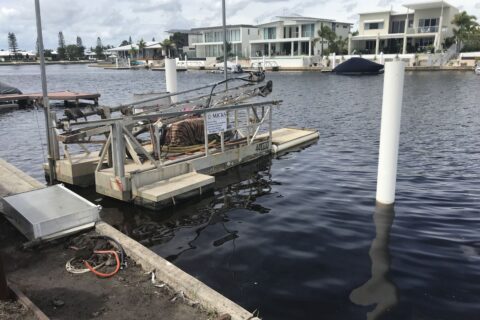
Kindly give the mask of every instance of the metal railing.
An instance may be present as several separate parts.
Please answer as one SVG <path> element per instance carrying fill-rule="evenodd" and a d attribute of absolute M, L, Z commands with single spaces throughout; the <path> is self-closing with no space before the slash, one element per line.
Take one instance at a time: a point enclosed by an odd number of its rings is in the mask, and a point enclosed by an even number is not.
<path fill-rule="evenodd" d="M 101 171 L 108 151 L 111 147 L 112 161 L 112 166 L 116 177 L 125 178 L 125 168 L 126 150 L 128 150 L 134 161 L 138 164 L 143 164 L 140 160 L 139 155 L 145 156 L 152 166 L 146 167 L 146 170 L 163 167 L 164 163 L 161 158 L 155 159 L 137 140 L 128 128 L 138 121 L 164 119 L 175 117 L 192 115 L 201 116 L 203 120 L 204 130 L 204 151 L 194 157 L 199 157 L 203 156 L 208 157 L 211 153 L 213 147 L 208 139 L 208 113 L 226 111 L 227 126 L 226 130 L 219 131 L 220 141 L 220 150 L 224 153 L 226 145 L 224 137 L 226 132 L 233 132 L 238 134 L 238 139 L 231 142 L 242 141 L 250 146 L 261 131 L 261 127 L 266 123 L 269 127 L 265 129 L 268 133 L 268 148 L 271 148 L 272 134 L 272 107 L 280 104 L 282 100 L 272 100 L 274 101 L 260 102 L 188 111 L 161 113 L 153 113 L 142 115 L 134 115 L 129 117 L 91 121 L 82 123 L 86 127 L 96 127 L 103 124 L 101 132 L 108 133 L 108 137 L 102 149 L 96 171 Z M 154 141 L 152 141 L 152 148 L 156 147 Z M 243 120 L 240 116 L 243 110 Z"/>
<path fill-rule="evenodd" d="M 439 30 L 439 26 L 422 26 L 424 27 L 408 28 L 407 33 L 409 34 L 413 34 L 432 33 L 437 33 Z"/>

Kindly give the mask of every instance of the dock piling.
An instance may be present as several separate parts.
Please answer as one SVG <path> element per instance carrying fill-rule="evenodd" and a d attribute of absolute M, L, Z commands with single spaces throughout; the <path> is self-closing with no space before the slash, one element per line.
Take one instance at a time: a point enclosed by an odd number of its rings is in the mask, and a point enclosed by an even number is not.
<path fill-rule="evenodd" d="M 386 62 L 385 66 L 383 97 L 381 123 L 378 170 L 376 199 L 378 203 L 386 205 L 393 205 L 395 198 L 398 153 L 400 130 L 401 114 L 403 95 L 405 65 L 403 61 Z"/>
<path fill-rule="evenodd" d="M 166 88 L 167 92 L 172 93 L 176 93 L 177 91 L 177 81 L 176 64 L 176 60 L 171 58 L 166 58 L 165 61 L 165 70 L 166 84 Z M 176 103 L 178 99 L 179 98 L 175 95 L 170 97 L 172 103 Z"/>

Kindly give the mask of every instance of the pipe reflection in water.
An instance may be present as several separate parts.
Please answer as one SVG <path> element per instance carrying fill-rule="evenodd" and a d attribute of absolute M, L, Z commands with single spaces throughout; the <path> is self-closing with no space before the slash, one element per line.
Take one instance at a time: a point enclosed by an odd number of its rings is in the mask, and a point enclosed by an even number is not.
<path fill-rule="evenodd" d="M 379 319 L 387 312 L 398 303 L 398 295 L 397 288 L 389 277 L 390 264 L 389 241 L 391 227 L 395 216 L 393 206 L 387 206 L 377 205 L 375 209 L 374 220 L 376 232 L 376 236 L 372 243 L 369 253 L 372 264 L 371 270 L 372 274 L 371 278 L 361 286 L 353 290 L 350 295 L 350 300 L 357 305 L 368 306 L 376 303 L 375 309 L 367 313 L 367 319 L 372 320 Z"/>
<path fill-rule="evenodd" d="M 230 220 L 227 213 L 232 209 L 237 209 L 241 208 L 261 214 L 269 213 L 270 209 L 255 203 L 256 198 L 270 193 L 272 184 L 270 171 L 271 157 L 265 157 L 256 161 L 230 169 L 224 173 L 216 176 L 215 190 L 212 196 L 197 198 L 192 207 L 192 202 L 166 209 L 159 212 L 150 212 L 146 210 L 137 211 L 133 216 L 124 215 L 123 224 L 115 226 L 147 247 L 165 244 L 175 238 L 175 234 L 183 229 L 196 228 L 193 233 L 194 237 L 176 239 L 175 248 L 179 249 L 169 254 L 166 258 L 172 262 L 185 252 L 196 248 L 194 243 L 200 237 L 203 230 L 213 225 L 220 224 L 225 233 L 213 241 L 213 246 L 218 247 L 230 242 L 235 246 L 235 241 L 239 236 L 238 231 L 229 229 L 226 225 Z"/>

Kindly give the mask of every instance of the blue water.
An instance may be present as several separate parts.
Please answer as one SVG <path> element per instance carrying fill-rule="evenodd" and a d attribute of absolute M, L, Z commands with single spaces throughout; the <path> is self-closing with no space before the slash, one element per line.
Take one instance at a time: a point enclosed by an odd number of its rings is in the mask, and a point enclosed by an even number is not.
<path fill-rule="evenodd" d="M 268 73 L 274 84 L 274 93 L 267 99 L 283 99 L 284 103 L 274 114 L 275 127 L 296 126 L 317 128 L 321 135 L 320 141 L 304 150 L 238 167 L 218 176 L 214 194 L 156 213 L 93 195 L 105 209 L 103 215 L 106 220 L 250 311 L 256 311 L 265 319 L 480 319 L 480 144 L 479 77 L 466 72 L 406 72 L 395 211 L 386 212 L 374 207 L 383 76 L 365 77 L 345 77 L 316 73 Z M 51 90 L 99 91 L 102 95 L 101 102 L 108 104 L 120 103 L 134 92 L 164 89 L 163 73 L 143 71 L 109 71 L 81 66 L 48 66 L 49 83 Z M 40 167 L 42 154 L 35 114 L 43 121 L 41 111 L 30 111 L 0 114 L 0 155 L 38 178 L 43 176 Z M 40 91 L 37 67 L 0 67 L 0 79 L 25 91 Z M 178 75 L 183 89 L 219 80 L 221 75 L 187 72 Z"/>

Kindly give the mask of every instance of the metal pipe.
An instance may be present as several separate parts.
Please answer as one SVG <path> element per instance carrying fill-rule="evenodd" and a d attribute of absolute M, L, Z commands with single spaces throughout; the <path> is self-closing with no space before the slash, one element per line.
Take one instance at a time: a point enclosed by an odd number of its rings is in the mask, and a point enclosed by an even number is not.
<path fill-rule="evenodd" d="M 125 158 L 125 147 L 123 135 L 122 124 L 118 123 L 114 123 L 112 126 L 112 131 L 111 136 L 112 134 L 113 157 L 113 161 L 114 173 L 116 177 L 123 178 L 125 175 L 125 170 L 124 166 Z"/>
<path fill-rule="evenodd" d="M 36 23 L 37 29 L 37 34 L 38 48 L 40 59 L 40 65 L 42 88 L 42 101 L 44 109 L 48 151 L 49 180 L 49 184 L 51 185 L 55 179 L 55 162 L 53 156 L 53 148 L 51 138 L 51 131 L 50 108 L 48 95 L 46 74 L 45 63 L 42 28 L 40 8 L 39 0 L 35 0 Z"/>
<path fill-rule="evenodd" d="M 222 0 L 222 15 L 223 35 L 224 55 L 224 76 L 226 81 L 228 79 L 227 64 L 227 59 L 228 55 L 227 50 L 227 36 L 226 31 L 227 33 L 226 22 L 226 9 L 225 0 Z M 225 89 L 228 90 L 228 84 L 229 83 L 225 82 Z"/>
<path fill-rule="evenodd" d="M 182 91 L 179 91 L 175 93 L 171 93 L 145 99 L 136 101 L 126 104 L 119 105 L 114 107 L 111 107 L 110 110 L 113 110 L 131 106 L 144 103 L 153 101 L 178 95 L 193 92 L 204 89 L 219 85 L 225 82 L 225 80 L 224 80 L 212 83 L 199 87 Z M 240 77 L 230 78 L 227 80 L 230 81 L 241 79 L 246 79 L 250 76 L 248 75 Z"/>
<path fill-rule="evenodd" d="M 3 265 L 3 261 L 0 253 L 0 300 L 7 300 L 10 298 L 8 286 L 6 280 L 6 278 Z"/>
<path fill-rule="evenodd" d="M 202 114 L 213 111 L 211 109 L 196 109 L 198 110 L 184 111 L 172 112 L 164 113 L 160 112 L 143 115 L 137 115 L 126 117 L 97 120 L 84 122 L 70 123 L 70 126 L 74 126 L 85 125 L 85 128 L 89 126 L 109 125 L 118 122 L 130 120 L 132 123 L 143 120 L 156 119 L 160 117 L 173 117 L 192 114 Z M 284 101 L 282 100 L 271 100 L 271 101 L 251 103 L 245 104 L 233 105 L 214 108 L 215 111 L 231 110 L 235 110 L 268 105 L 278 105 Z"/>

